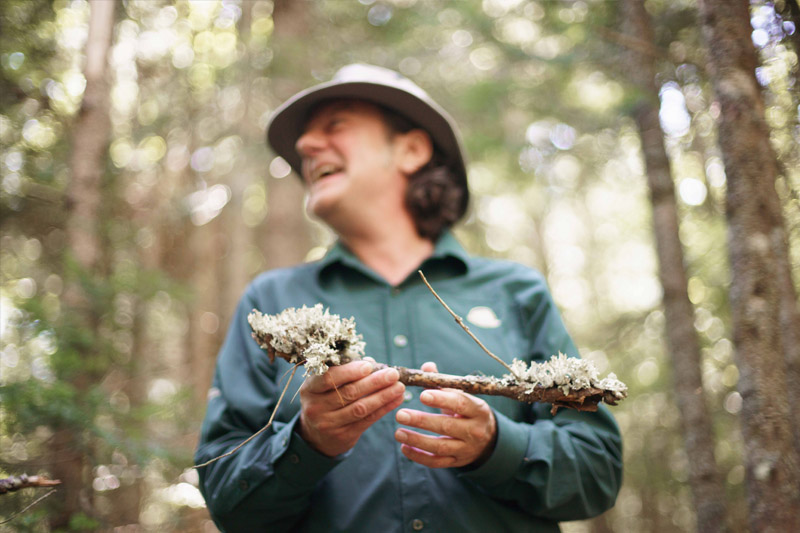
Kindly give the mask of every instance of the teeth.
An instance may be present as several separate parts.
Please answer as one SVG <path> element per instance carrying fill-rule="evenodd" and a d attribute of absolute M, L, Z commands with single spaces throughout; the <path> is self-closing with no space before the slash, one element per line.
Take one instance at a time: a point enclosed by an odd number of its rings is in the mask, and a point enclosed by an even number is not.
<path fill-rule="evenodd" d="M 313 174 L 313 181 L 316 181 L 331 174 L 338 172 L 341 170 L 338 166 L 331 164 L 323 164 L 316 168 Z"/>

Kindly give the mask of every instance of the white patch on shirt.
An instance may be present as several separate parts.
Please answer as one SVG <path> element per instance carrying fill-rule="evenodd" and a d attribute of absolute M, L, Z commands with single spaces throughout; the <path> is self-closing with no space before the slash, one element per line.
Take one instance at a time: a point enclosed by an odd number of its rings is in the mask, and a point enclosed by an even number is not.
<path fill-rule="evenodd" d="M 483 306 L 472 307 L 467 316 L 467 321 L 479 327 L 489 329 L 498 328 L 502 323 L 495 313 L 491 308 Z"/>
<path fill-rule="evenodd" d="M 221 391 L 219 388 L 213 387 L 208 390 L 207 397 L 207 401 L 210 401 L 220 396 L 221 396 Z"/>

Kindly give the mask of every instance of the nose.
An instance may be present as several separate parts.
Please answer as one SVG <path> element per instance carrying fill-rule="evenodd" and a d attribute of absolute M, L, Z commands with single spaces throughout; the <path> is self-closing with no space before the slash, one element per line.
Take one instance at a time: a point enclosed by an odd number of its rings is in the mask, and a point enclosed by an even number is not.
<path fill-rule="evenodd" d="M 324 143 L 324 138 L 320 131 L 313 129 L 307 129 L 298 139 L 295 144 L 295 150 L 302 158 L 309 157 L 321 149 Z"/>

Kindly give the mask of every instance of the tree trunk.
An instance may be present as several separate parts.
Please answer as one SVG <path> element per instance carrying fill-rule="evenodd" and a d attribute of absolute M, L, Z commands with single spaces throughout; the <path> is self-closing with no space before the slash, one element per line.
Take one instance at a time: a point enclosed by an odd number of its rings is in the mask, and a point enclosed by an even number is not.
<path fill-rule="evenodd" d="M 727 175 L 727 200 L 726 211 L 729 227 L 729 243 L 732 274 L 731 299 L 734 343 L 740 373 L 739 388 L 743 402 L 741 416 L 750 529 L 757 532 L 800 531 L 800 470 L 791 428 L 786 377 L 787 367 L 781 338 L 780 303 L 782 290 L 780 261 L 784 258 L 785 235 L 780 201 L 774 185 L 778 172 L 777 160 L 769 142 L 769 131 L 764 119 L 763 100 L 754 74 L 757 64 L 756 53 L 750 38 L 751 29 L 747 2 L 723 2 L 719 0 L 702 0 L 700 9 L 704 38 L 709 51 L 709 70 L 716 98 L 720 105 L 719 140 Z"/>
<path fill-rule="evenodd" d="M 205 225 L 193 228 L 189 243 L 190 254 L 198 268 L 192 269 L 191 282 L 194 289 L 195 298 L 190 312 L 188 337 L 190 345 L 188 352 L 191 359 L 190 366 L 192 370 L 192 389 L 195 395 L 195 400 L 201 405 L 207 401 L 207 394 L 212 382 L 216 356 L 222 343 L 224 331 L 220 329 L 218 310 L 222 304 L 219 300 L 220 293 L 216 289 L 220 279 L 224 276 L 223 254 L 227 244 L 221 218 L 217 217 Z"/>
<path fill-rule="evenodd" d="M 254 229 L 245 224 L 243 213 L 246 189 L 263 178 L 264 157 L 255 157 L 265 153 L 263 129 L 258 126 L 259 110 L 254 109 L 252 82 L 256 76 L 251 66 L 250 30 L 254 3 L 243 3 L 242 8 L 242 15 L 238 23 L 240 39 L 244 46 L 245 52 L 237 67 L 237 85 L 241 88 L 244 108 L 241 120 L 237 122 L 236 131 L 243 141 L 242 155 L 230 177 L 231 199 L 221 214 L 228 237 L 228 244 L 225 256 L 225 266 L 224 283 L 220 285 L 222 292 L 220 296 L 220 331 L 226 331 L 232 313 L 252 273 L 248 268 L 247 254 L 248 248 L 255 240 Z"/>
<path fill-rule="evenodd" d="M 70 165 L 71 179 L 66 193 L 68 213 L 66 225 L 66 234 L 70 252 L 81 271 L 88 276 L 96 273 L 102 250 L 99 232 L 98 210 L 101 202 L 102 188 L 101 184 L 106 162 L 106 152 L 110 140 L 108 58 L 114 21 L 114 2 L 94 0 L 90 2 L 90 14 L 84 74 L 86 79 L 86 86 L 81 107 L 73 129 Z M 63 482 L 61 506 L 50 518 L 50 528 L 67 527 L 70 517 L 90 507 L 85 502 L 91 498 L 90 483 L 86 483 L 85 472 L 88 464 L 85 450 L 80 443 L 81 435 L 65 423 L 55 429 L 53 449 L 54 453 L 53 476 Z M 68 310 L 67 314 L 77 327 L 96 332 L 98 319 L 87 294 L 78 281 L 72 281 L 65 292 L 63 301 Z M 74 376 L 65 378 L 80 392 L 85 390 L 91 380 L 83 371 Z"/>
<path fill-rule="evenodd" d="M 304 187 L 295 175 L 290 175 L 283 178 L 268 177 L 267 197 L 268 207 L 267 215 L 261 230 L 262 238 L 259 244 L 266 260 L 267 268 L 285 267 L 302 261 L 310 247 L 309 226 L 303 212 Z M 274 4 L 273 18 L 274 28 L 272 47 L 276 50 L 283 50 L 282 57 L 273 61 L 272 76 L 273 85 L 276 89 L 276 96 L 282 101 L 304 87 L 298 85 L 296 78 L 298 72 L 310 71 L 307 41 L 311 7 L 306 0 L 276 0 Z M 291 58 L 292 64 L 285 64 L 286 70 L 282 68 L 281 61 Z"/>
<path fill-rule="evenodd" d="M 777 232 L 772 236 L 778 241 L 772 243 L 777 252 L 777 267 L 779 271 L 780 309 L 780 325 L 782 340 L 787 365 L 786 382 L 788 390 L 789 405 L 796 406 L 800 405 L 800 309 L 798 309 L 798 296 L 793 280 L 789 255 L 788 240 L 783 231 Z M 795 446 L 800 462 L 800 409 L 789 409 Z"/>
<path fill-rule="evenodd" d="M 800 310 L 798 306 L 798 296 L 792 275 L 789 246 L 789 233 L 783 235 L 783 242 L 774 242 L 782 256 L 779 263 L 781 280 L 783 287 L 781 291 L 781 322 L 782 338 L 788 366 L 787 381 L 791 405 L 800 405 Z M 800 6 L 796 0 L 784 0 L 775 5 L 784 21 L 791 21 L 795 26 L 794 32 L 785 39 L 794 49 L 795 54 L 800 55 Z M 800 455 L 800 410 L 792 410 L 792 420 L 795 444 Z M 800 65 L 795 64 L 794 71 L 793 101 L 796 106 L 800 97 Z M 793 186 L 790 177 L 786 175 L 786 185 L 796 200 L 798 191 Z M 800 153 L 795 145 L 795 154 Z"/>
<path fill-rule="evenodd" d="M 659 122 L 659 99 L 655 79 L 656 73 L 652 58 L 637 50 L 629 53 L 633 77 L 642 92 L 634 116 L 640 134 L 653 212 L 653 222 L 666 321 L 667 343 L 673 364 L 675 393 L 679 409 L 683 436 L 689 464 L 689 481 L 693 492 L 698 531 L 709 532 L 726 530 L 726 513 L 724 489 L 714 455 L 714 442 L 713 429 L 703 390 L 700 346 L 694 327 L 694 309 L 688 297 L 687 279 L 679 233 L 678 215 L 669 159 L 664 144 L 664 135 Z M 623 16 L 628 34 L 644 43 L 654 43 L 650 18 L 641 0 L 625 0 L 623 4 Z"/>
<path fill-rule="evenodd" d="M 800 55 L 800 6 L 797 0 L 780 0 L 774 4 L 781 17 L 785 21 L 790 21 L 795 25 L 793 33 L 786 38 L 792 45 L 796 54 Z M 796 64 L 794 68 L 795 91 L 800 91 L 800 65 Z"/>

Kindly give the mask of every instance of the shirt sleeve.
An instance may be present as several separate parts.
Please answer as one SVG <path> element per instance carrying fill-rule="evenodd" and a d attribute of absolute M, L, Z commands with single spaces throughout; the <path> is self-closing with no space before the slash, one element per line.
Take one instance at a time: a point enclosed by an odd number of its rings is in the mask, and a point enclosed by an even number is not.
<path fill-rule="evenodd" d="M 461 472 L 462 478 L 478 485 L 494 498 L 514 505 L 532 515 L 558 521 L 585 519 L 600 514 L 613 506 L 622 483 L 622 443 L 619 429 L 608 408 L 602 405 L 597 412 L 581 412 L 563 408 L 555 415 L 550 414 L 550 404 L 532 403 L 523 420 L 513 420 L 495 410 L 498 434 L 496 447 L 487 461 L 475 470 Z M 578 352 L 569 336 L 547 288 L 542 280 L 518 292 L 523 327 L 529 340 L 529 360 L 542 361 L 559 352 L 578 357 Z"/>
<path fill-rule="evenodd" d="M 263 530 L 276 531 L 291 531 L 310 504 L 310 496 L 318 482 L 345 457 L 328 458 L 310 448 L 293 430 L 299 419 L 298 407 L 283 404 L 270 427 L 231 455 L 199 468 L 200 488 L 212 517 L 219 528 L 227 532 Z M 218 357 L 216 370 L 195 459 L 197 465 L 228 453 L 267 424 L 285 381 L 285 367 L 269 363 L 266 355 L 252 339 L 246 316 L 256 306 L 250 290 L 240 302 Z"/>

